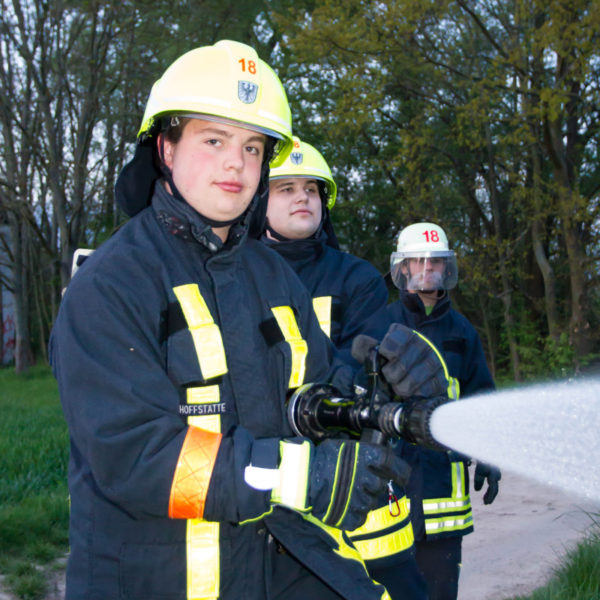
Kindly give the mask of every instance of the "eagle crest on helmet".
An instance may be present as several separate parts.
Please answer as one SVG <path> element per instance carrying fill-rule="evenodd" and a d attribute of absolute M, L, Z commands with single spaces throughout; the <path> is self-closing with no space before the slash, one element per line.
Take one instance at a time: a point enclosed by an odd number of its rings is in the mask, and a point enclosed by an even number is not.
<path fill-rule="evenodd" d="M 300 165 L 303 161 L 303 153 L 299 152 L 292 152 L 290 155 L 290 159 L 293 164 L 296 165 Z"/>
<path fill-rule="evenodd" d="M 255 102 L 257 95 L 258 89 L 258 85 L 249 81 L 239 80 L 238 83 L 238 96 L 239 100 L 247 104 L 251 104 Z"/>

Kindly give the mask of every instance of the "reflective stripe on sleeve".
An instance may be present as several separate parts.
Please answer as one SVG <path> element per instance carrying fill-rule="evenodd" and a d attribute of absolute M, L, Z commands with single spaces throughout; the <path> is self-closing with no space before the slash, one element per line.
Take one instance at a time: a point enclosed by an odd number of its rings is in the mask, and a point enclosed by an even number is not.
<path fill-rule="evenodd" d="M 169 517 L 186 519 L 197 518 L 202 518 L 209 484 L 222 436 L 220 433 L 214 433 L 190 426 L 181 450 L 173 479 L 169 504 Z"/>
<path fill-rule="evenodd" d="M 215 323 L 197 284 L 187 284 L 172 288 L 179 302 L 191 334 L 204 380 L 227 374 L 227 366 L 225 352 L 219 327 Z"/>
<path fill-rule="evenodd" d="M 307 493 L 311 446 L 307 440 L 300 444 L 280 441 L 280 452 L 281 458 L 279 468 L 279 485 L 273 490 L 271 498 L 273 502 L 282 504 L 296 510 L 303 511 L 307 509 Z"/>
<path fill-rule="evenodd" d="M 322 329 L 328 337 L 331 337 L 331 320 L 332 296 L 325 296 L 313 298 L 313 308 Z"/>
<path fill-rule="evenodd" d="M 302 337 L 292 308 L 288 306 L 278 306 L 271 309 L 286 341 L 289 345 L 291 352 L 292 359 L 291 372 L 288 387 L 293 388 L 297 387 L 303 383 L 305 374 L 306 364 L 306 359 L 308 352 L 308 347 L 306 342 Z"/>

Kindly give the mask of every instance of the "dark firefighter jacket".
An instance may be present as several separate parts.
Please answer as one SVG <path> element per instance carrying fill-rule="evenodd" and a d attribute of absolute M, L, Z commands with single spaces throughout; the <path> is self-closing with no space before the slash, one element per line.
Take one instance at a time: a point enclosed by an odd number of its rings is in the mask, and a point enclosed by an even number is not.
<path fill-rule="evenodd" d="M 402 455 L 413 468 L 408 488 L 415 538 L 419 540 L 466 535 L 474 530 L 470 498 L 467 464 L 454 454 L 437 452 L 404 443 L 402 447 Z M 461 398 L 479 392 L 494 390 L 495 386 L 487 365 L 479 336 L 468 320 L 452 308 L 450 299 L 447 294 L 437 302 L 430 315 L 426 314 L 424 305 L 418 295 L 401 291 L 399 300 L 387 306 L 391 321 L 401 323 L 425 335 L 440 351 L 445 361 L 450 375 L 458 380 Z"/>
<path fill-rule="evenodd" d="M 310 381 L 332 381 L 332 348 L 309 307 L 311 299 L 287 264 L 256 239 L 248 239 L 244 224 L 234 225 L 224 246 L 191 207 L 172 198 L 159 184 L 151 204 L 105 243 L 81 266 L 65 293 L 50 341 L 51 362 L 58 384 L 70 434 L 71 453 L 69 479 L 71 499 L 70 552 L 67 575 L 67 600 L 116 600 L 267 599 L 265 558 L 271 537 L 346 598 L 380 598 L 385 591 L 369 579 L 356 550 L 346 544 L 340 531 L 331 531 L 289 510 L 269 506 L 270 491 L 258 491 L 244 483 L 244 467 L 250 464 L 254 438 L 280 438 L 289 434 L 284 404 L 288 388 Z"/>
<path fill-rule="evenodd" d="M 374 316 L 385 312 L 388 295 L 384 279 L 372 265 L 364 260 L 330 246 L 325 231 L 312 238 L 302 240 L 276 241 L 264 236 L 260 239 L 280 254 L 292 267 L 311 294 L 314 308 L 322 328 L 331 338 L 346 361 L 350 358 L 352 341 L 357 334 L 369 332 Z M 400 589 L 402 598 L 414 600 L 426 597 L 414 556 L 414 538 L 408 510 L 407 498 L 403 489 L 395 486 L 395 493 L 399 502 L 390 510 L 387 496 L 383 498 L 381 508 L 370 513 L 367 523 L 349 535 L 367 563 L 369 571 L 375 578 L 386 586 L 394 599 L 394 588 Z"/>
<path fill-rule="evenodd" d="M 262 241 L 279 253 L 294 270 L 311 294 L 315 311 L 323 329 L 331 339 L 346 361 L 351 359 L 350 349 L 355 336 L 364 332 L 365 322 L 387 304 L 388 298 L 387 288 L 381 275 L 371 264 L 364 260 L 334 248 L 327 244 L 327 237 L 324 231 L 315 238 L 290 241 L 274 241 L 263 235 Z"/>

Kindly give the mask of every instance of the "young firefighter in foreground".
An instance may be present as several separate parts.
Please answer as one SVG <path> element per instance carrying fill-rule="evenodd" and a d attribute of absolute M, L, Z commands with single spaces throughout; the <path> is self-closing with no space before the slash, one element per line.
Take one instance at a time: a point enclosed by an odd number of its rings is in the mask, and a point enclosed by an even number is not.
<path fill-rule="evenodd" d="M 365 600 L 386 597 L 385 589 L 369 578 L 358 553 L 342 532 L 360 526 L 390 479 L 402 484 L 407 478 L 406 465 L 385 447 L 345 440 L 328 440 L 315 447 L 308 439 L 294 438 L 286 420 L 285 401 L 289 389 L 311 381 L 330 381 L 341 387 L 341 369 L 334 369 L 333 349 L 313 313 L 310 296 L 283 259 L 256 239 L 263 229 L 270 160 L 284 161 L 291 145 L 291 117 L 284 89 L 274 72 L 247 45 L 226 41 L 190 51 L 174 62 L 152 88 L 133 160 L 123 169 L 117 184 L 117 200 L 132 219 L 83 263 L 65 293 L 52 334 L 50 353 L 70 434 L 70 554 L 67 571 L 66 600 L 293 599 L 308 598 Z"/>

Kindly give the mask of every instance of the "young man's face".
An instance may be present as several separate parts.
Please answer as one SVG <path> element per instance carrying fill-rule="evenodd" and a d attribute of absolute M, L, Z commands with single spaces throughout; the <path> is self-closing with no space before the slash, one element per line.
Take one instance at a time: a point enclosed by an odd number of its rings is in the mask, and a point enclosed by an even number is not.
<path fill-rule="evenodd" d="M 408 279 L 407 288 L 409 290 L 433 291 L 444 288 L 443 278 L 445 269 L 445 259 L 441 257 L 431 257 L 423 258 L 411 257 L 402 265 L 402 269 L 405 275 Z"/>
<path fill-rule="evenodd" d="M 191 119 L 184 128 L 180 139 L 176 144 L 164 138 L 164 160 L 167 167 L 171 170 L 174 183 L 188 203 L 201 214 L 211 219 L 219 221 L 228 221 L 241 215 L 249 205 L 258 187 L 266 140 L 266 135 L 232 125 L 197 119 Z M 228 234 L 229 226 L 224 228 L 214 228 L 215 233 L 225 240 Z"/>
<path fill-rule="evenodd" d="M 305 178 L 283 178 L 271 180 L 269 188 L 269 198 L 267 212 L 267 217 L 271 228 L 281 235 L 291 239 L 306 239 L 315 233 L 320 224 L 322 216 L 322 205 L 316 180 Z"/>

